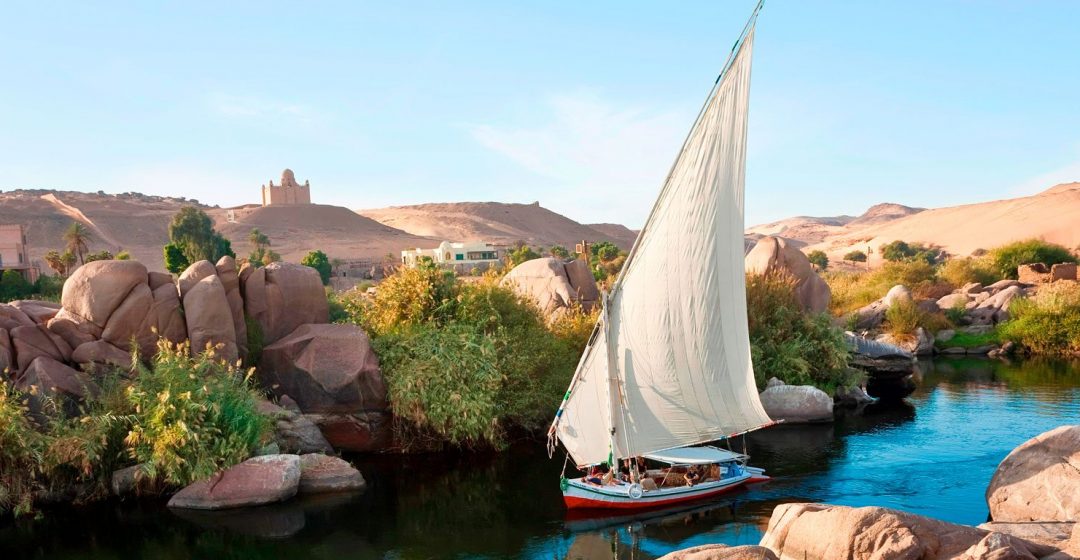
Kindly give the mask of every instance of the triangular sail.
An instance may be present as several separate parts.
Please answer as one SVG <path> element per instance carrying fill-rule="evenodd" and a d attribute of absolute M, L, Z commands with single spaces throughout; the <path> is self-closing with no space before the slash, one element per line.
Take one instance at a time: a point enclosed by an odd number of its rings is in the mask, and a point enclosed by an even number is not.
<path fill-rule="evenodd" d="M 595 464 L 614 457 L 629 457 L 674 447 L 710 441 L 771 423 L 759 400 L 751 364 L 746 311 L 743 253 L 743 219 L 746 134 L 754 20 L 689 135 L 611 295 L 601 323 L 583 357 L 566 400 L 552 428 L 578 465 Z"/>

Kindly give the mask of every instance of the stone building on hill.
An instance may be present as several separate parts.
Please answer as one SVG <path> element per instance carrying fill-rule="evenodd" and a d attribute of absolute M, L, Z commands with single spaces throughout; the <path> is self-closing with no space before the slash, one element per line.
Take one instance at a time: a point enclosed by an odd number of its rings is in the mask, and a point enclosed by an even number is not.
<path fill-rule="evenodd" d="M 292 169 L 285 169 L 282 173 L 280 185 L 275 185 L 272 180 L 261 188 L 263 206 L 280 205 L 311 205 L 310 186 L 307 180 L 302 186 L 297 182 Z"/>

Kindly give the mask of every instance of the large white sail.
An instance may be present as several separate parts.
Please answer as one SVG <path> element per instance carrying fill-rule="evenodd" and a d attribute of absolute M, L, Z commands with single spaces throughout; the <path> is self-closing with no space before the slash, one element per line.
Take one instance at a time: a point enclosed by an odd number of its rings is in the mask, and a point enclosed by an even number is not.
<path fill-rule="evenodd" d="M 710 441 L 765 425 L 771 421 L 760 404 L 751 365 L 746 310 L 743 253 L 743 226 L 746 131 L 753 37 L 752 21 L 725 73 L 716 85 L 682 149 L 612 293 L 597 333 L 578 367 L 574 382 L 554 426 L 557 436 L 579 466 L 606 461 L 611 453 L 618 458 L 640 455 L 664 449 Z"/>

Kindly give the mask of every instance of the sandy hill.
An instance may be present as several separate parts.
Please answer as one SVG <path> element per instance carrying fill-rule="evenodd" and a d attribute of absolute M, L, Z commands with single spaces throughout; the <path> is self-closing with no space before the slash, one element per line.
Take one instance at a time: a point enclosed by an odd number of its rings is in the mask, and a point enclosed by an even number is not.
<path fill-rule="evenodd" d="M 386 226 L 341 207 L 319 205 L 270 207 L 252 206 L 228 209 L 205 206 L 185 199 L 128 193 L 118 195 L 47 190 L 19 190 L 0 193 L 0 224 L 16 223 L 25 225 L 32 259 L 40 262 L 43 271 L 49 271 L 41 258 L 50 249 L 63 250 L 63 234 L 73 221 L 83 222 L 92 232 L 91 251 L 109 250 L 114 253 L 124 249 L 153 270 L 163 270 L 162 246 L 168 242 L 168 225 L 173 215 L 186 205 L 195 204 L 214 219 L 215 227 L 233 242 L 234 249 L 240 256 L 249 252 L 247 237 L 253 227 L 270 236 L 273 248 L 287 260 L 296 262 L 311 249 L 321 249 L 333 258 L 381 257 L 391 252 L 396 256 L 404 248 L 431 245 L 431 241 Z M 233 224 L 228 221 L 228 211 L 232 209 L 237 217 Z"/>
<path fill-rule="evenodd" d="M 134 193 L 117 194 L 89 193 L 47 190 L 18 190 L 0 193 L 0 223 L 25 225 L 32 260 L 40 260 L 49 249 L 63 250 L 63 234 L 73 221 L 80 221 L 89 228 L 93 236 L 90 246 L 91 251 L 108 250 L 115 253 L 126 249 L 136 258 L 159 270 L 162 265 L 162 247 L 168 240 L 168 221 L 183 206 L 193 202 L 178 198 L 151 196 Z M 204 206 L 198 205 L 205 210 L 212 210 Z"/>
<path fill-rule="evenodd" d="M 605 224 L 595 228 L 580 223 L 542 207 L 538 203 L 518 204 L 491 202 L 462 202 L 458 203 L 440 203 L 361 210 L 356 212 L 383 224 L 416 235 L 455 241 L 486 241 L 498 244 L 511 244 L 519 240 L 536 246 L 563 245 L 571 249 L 580 240 L 610 241 L 628 250 L 633 241 L 633 232 L 624 227 Z"/>
<path fill-rule="evenodd" d="M 391 253 L 396 260 L 402 249 L 420 246 L 434 246 L 432 240 L 404 232 L 355 213 L 344 207 L 314 204 L 298 206 L 249 207 L 234 209 L 235 222 L 227 222 L 228 210 L 224 209 L 209 212 L 215 220 L 215 227 L 233 242 L 234 250 L 241 256 L 250 250 L 247 239 L 251 230 L 256 227 L 270 238 L 273 250 L 281 254 L 285 261 L 297 262 L 309 251 L 319 249 L 332 258 L 382 257 Z"/>
<path fill-rule="evenodd" d="M 979 249 L 987 249 L 1017 240 L 1039 238 L 1073 248 L 1080 244 L 1080 182 L 1057 185 L 1036 195 L 935 209 L 912 208 L 896 204 L 878 204 L 857 218 L 792 218 L 747 229 L 747 236 L 777 235 L 804 243 L 804 251 L 823 250 L 834 260 L 840 260 L 845 253 L 856 249 L 865 251 L 868 247 L 876 253 L 871 255 L 872 262 L 879 258 L 876 252 L 881 245 L 896 240 L 938 245 L 951 254 L 965 256 Z"/>

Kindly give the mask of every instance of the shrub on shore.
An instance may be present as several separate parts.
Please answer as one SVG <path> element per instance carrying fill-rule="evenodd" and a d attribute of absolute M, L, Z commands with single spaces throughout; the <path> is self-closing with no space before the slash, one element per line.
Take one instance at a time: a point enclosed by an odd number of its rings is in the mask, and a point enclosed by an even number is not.
<path fill-rule="evenodd" d="M 137 373 L 129 378 L 117 370 L 98 375 L 99 390 L 87 398 L 76 417 L 65 417 L 59 403 L 43 397 L 41 414 L 30 415 L 27 405 L 29 395 L 16 392 L 12 386 L 0 380 L 0 513 L 26 514 L 32 512 L 35 496 L 46 490 L 65 491 L 77 490 L 76 502 L 106 497 L 113 470 L 140 463 L 149 479 L 169 485 L 184 485 L 248 458 L 267 432 L 270 422 L 256 411 L 257 395 L 246 374 L 206 354 L 190 358 L 185 347 L 162 341 L 151 368 L 140 364 Z"/>
<path fill-rule="evenodd" d="M 535 305 L 508 288 L 499 285 L 497 274 L 488 274 L 473 282 L 461 282 L 451 273 L 430 265 L 400 270 L 382 282 L 373 297 L 354 291 L 340 297 L 346 320 L 360 325 L 371 335 L 386 378 L 399 441 L 405 446 L 431 447 L 445 443 L 469 447 L 506 445 L 506 430 L 514 426 L 535 431 L 549 422 L 573 373 L 595 317 L 573 310 L 549 324 Z"/>
<path fill-rule="evenodd" d="M 918 297 L 925 297 L 952 289 L 937 278 L 935 267 L 924 260 L 913 260 L 909 261 L 887 262 L 880 268 L 872 271 L 860 272 L 848 272 L 840 271 L 827 273 L 823 276 L 830 287 L 832 294 L 830 311 L 837 316 L 846 314 L 881 298 L 892 287 L 899 284 L 906 286 Z"/>
<path fill-rule="evenodd" d="M 987 256 L 992 266 L 998 275 L 1003 278 L 1018 279 L 1017 269 L 1019 265 L 1037 263 L 1041 263 L 1048 266 L 1059 263 L 1076 263 L 1077 259 L 1068 249 L 1060 245 L 1036 239 L 1029 239 L 1008 244 L 990 250 Z"/>
<path fill-rule="evenodd" d="M 837 387 L 852 383 L 851 375 L 846 366 L 849 352 L 841 331 L 833 326 L 825 313 L 807 314 L 801 308 L 795 294 L 795 281 L 790 275 L 776 274 L 760 275 L 748 274 L 746 279 L 748 316 L 752 359 L 757 384 L 762 390 L 769 378 L 776 377 L 788 384 L 811 384 L 831 393 Z"/>
<path fill-rule="evenodd" d="M 1026 351 L 1036 354 L 1061 355 L 1080 355 L 1080 285 L 1073 283 L 1059 282 L 1042 287 L 1033 297 L 1014 300 L 1009 309 L 1011 319 L 998 327 L 1002 338 L 1013 341 L 1022 346 Z"/>

